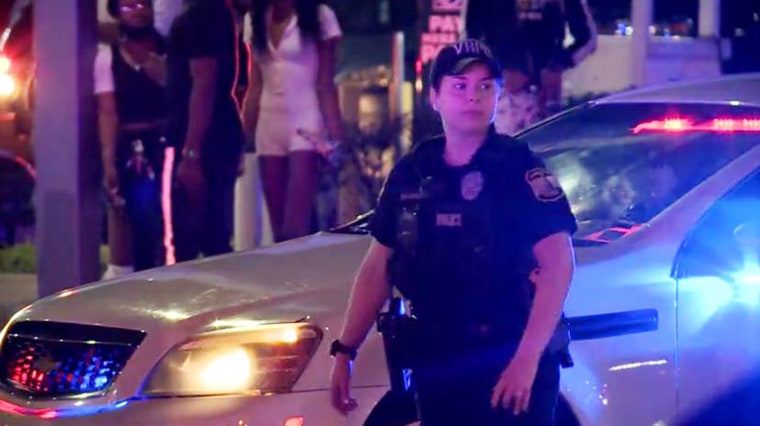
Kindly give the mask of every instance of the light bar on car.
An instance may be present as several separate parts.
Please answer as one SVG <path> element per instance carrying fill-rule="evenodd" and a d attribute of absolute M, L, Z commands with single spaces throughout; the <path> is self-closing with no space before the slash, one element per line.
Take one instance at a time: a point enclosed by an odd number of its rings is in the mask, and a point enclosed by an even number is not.
<path fill-rule="evenodd" d="M 672 133 L 685 132 L 703 131 L 712 132 L 760 132 L 760 118 L 717 118 L 703 122 L 697 123 L 687 118 L 672 117 L 659 120 L 646 121 L 635 126 L 632 131 L 635 135 L 646 131 L 653 132 L 674 132 Z"/>

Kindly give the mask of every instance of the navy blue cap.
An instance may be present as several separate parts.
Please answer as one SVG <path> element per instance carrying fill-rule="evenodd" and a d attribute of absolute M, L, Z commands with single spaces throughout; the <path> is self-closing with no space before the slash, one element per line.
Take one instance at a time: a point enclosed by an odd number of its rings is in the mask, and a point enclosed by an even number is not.
<path fill-rule="evenodd" d="M 487 66 L 494 78 L 501 79 L 501 67 L 488 46 L 479 40 L 475 39 L 465 39 L 449 45 L 440 50 L 432 64 L 430 72 L 430 80 L 434 87 L 438 85 L 443 76 L 461 74 L 466 68 L 474 63 L 481 63 Z"/>

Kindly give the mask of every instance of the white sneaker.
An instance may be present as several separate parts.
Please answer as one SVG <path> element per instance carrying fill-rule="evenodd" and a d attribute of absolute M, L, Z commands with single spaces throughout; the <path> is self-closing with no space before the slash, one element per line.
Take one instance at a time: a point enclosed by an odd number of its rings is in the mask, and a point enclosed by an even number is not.
<path fill-rule="evenodd" d="M 102 279 L 109 279 L 116 278 L 122 276 L 127 275 L 134 272 L 134 267 L 130 265 L 128 266 L 121 266 L 117 265 L 109 264 L 107 268 L 102 277 Z"/>

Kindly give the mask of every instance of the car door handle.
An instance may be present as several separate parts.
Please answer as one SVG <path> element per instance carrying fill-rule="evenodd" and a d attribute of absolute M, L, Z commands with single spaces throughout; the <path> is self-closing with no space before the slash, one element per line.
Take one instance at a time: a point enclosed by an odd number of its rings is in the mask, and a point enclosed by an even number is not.
<path fill-rule="evenodd" d="M 567 323 L 571 341 L 597 339 L 616 336 L 654 331 L 658 329 L 658 311 L 655 309 L 644 309 L 585 316 L 567 317 Z"/>

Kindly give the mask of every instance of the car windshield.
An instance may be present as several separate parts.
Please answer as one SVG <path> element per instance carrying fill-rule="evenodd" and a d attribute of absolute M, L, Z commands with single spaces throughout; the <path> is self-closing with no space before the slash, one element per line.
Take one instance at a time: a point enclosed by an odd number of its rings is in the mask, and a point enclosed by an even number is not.
<path fill-rule="evenodd" d="M 579 108 L 552 121 L 520 135 L 519 139 L 526 142 L 544 159 L 563 187 L 580 225 L 575 239 L 590 244 L 603 244 L 625 236 L 650 220 L 713 174 L 760 142 L 760 109 L 740 106 L 695 104 L 636 104 L 593 104 Z"/>
<path fill-rule="evenodd" d="M 575 238 L 576 245 L 597 245 L 611 242 L 635 231 L 727 164 L 760 143 L 760 108 L 730 105 L 629 103 L 625 104 L 590 104 L 578 108 L 517 136 L 543 158 L 565 191 L 579 225 Z M 332 231 L 345 233 L 368 233 L 369 213 Z"/>

